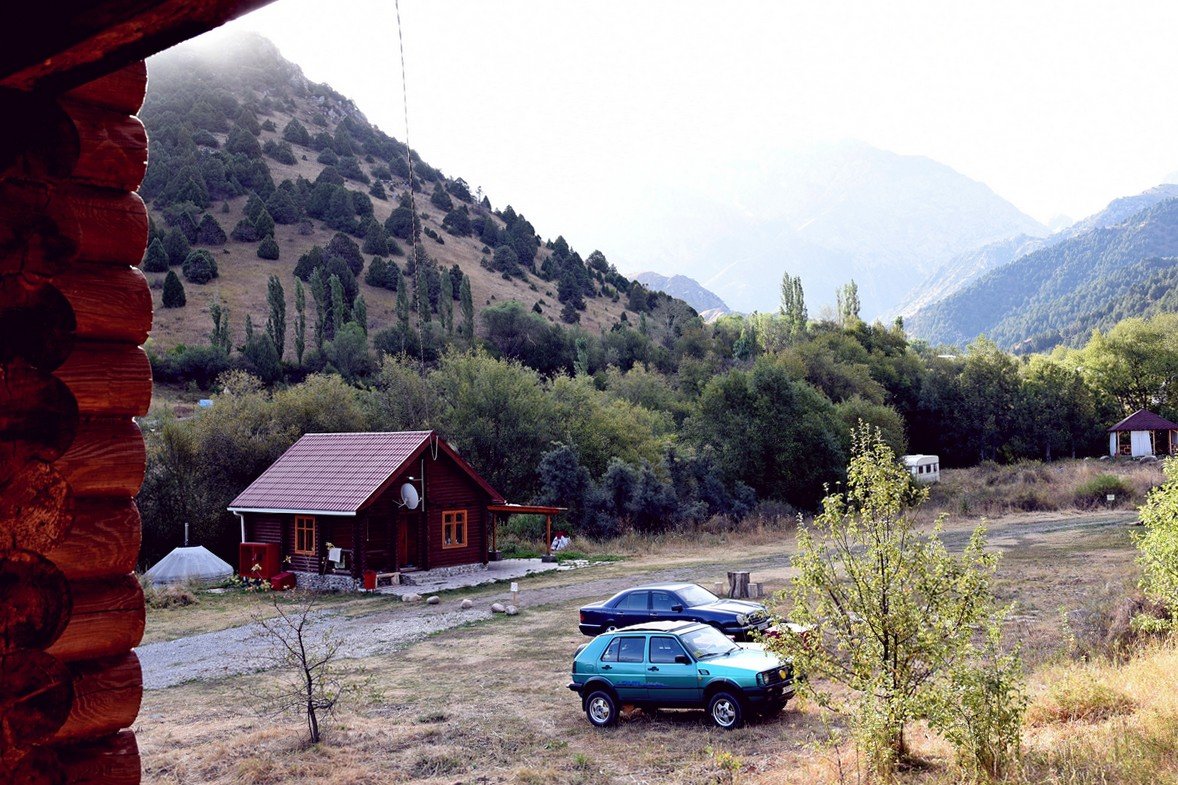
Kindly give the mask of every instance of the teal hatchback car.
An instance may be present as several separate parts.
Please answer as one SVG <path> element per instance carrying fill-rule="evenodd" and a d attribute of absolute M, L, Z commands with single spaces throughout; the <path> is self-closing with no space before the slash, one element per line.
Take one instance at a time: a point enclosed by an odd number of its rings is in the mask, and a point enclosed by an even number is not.
<path fill-rule="evenodd" d="M 577 651 L 572 664 L 572 680 L 567 687 L 580 695 L 583 709 L 590 723 L 601 728 L 616 724 L 620 707 L 629 703 L 645 708 L 704 708 L 717 726 L 726 730 L 740 727 L 750 716 L 771 717 L 780 713 L 795 690 L 792 667 L 756 644 L 738 644 L 709 625 L 691 622 L 651 622 L 601 634 Z"/>

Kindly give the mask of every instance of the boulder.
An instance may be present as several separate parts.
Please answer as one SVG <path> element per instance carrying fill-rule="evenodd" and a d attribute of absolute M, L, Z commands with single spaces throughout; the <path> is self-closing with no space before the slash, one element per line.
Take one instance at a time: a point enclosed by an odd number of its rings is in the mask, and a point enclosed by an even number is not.
<path fill-rule="evenodd" d="M 507 605 L 504 610 L 505 614 L 509 616 L 513 616 L 518 614 L 518 610 L 516 606 L 512 605 Z"/>
<path fill-rule="evenodd" d="M 506 613 L 506 607 L 502 603 L 496 602 L 490 606 L 493 613 Z"/>
<path fill-rule="evenodd" d="M 440 597 L 436 595 L 432 595 L 425 601 L 431 605 L 436 605 L 440 603 Z"/>
<path fill-rule="evenodd" d="M 472 600 L 468 598 L 462 600 L 460 604 L 461 609 L 466 610 L 472 608 L 474 604 Z"/>
<path fill-rule="evenodd" d="M 415 593 L 408 593 L 401 596 L 402 602 L 418 602 L 422 600 L 422 595 Z"/>

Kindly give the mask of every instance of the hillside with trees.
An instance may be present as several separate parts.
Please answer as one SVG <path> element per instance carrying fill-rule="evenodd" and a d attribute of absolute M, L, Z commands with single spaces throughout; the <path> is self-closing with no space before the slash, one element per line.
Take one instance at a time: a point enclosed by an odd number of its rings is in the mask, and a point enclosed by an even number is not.
<path fill-rule="evenodd" d="M 156 295 L 156 320 L 149 348 L 158 381 L 207 385 L 223 370 L 239 366 L 267 380 L 294 379 L 329 367 L 354 380 L 370 373 L 377 350 L 434 360 L 450 346 L 470 346 L 478 334 L 515 347 L 508 350 L 546 369 L 572 368 L 578 342 L 614 330 L 644 330 L 656 339 L 694 312 L 682 303 L 632 284 L 599 251 L 582 256 L 560 237 L 543 241 L 525 215 L 508 205 L 496 210 L 488 197 L 459 178 L 448 177 L 369 123 L 352 102 L 327 86 L 310 82 L 265 39 L 241 35 L 211 57 L 192 47 L 180 47 L 153 58 L 149 92 L 141 115 L 150 135 L 150 165 L 141 190 L 151 214 L 150 244 L 142 266 Z M 487 335 L 497 328 L 511 335 Z"/>
<path fill-rule="evenodd" d="M 1170 311 L 1174 300 L 1175 258 L 1178 254 L 1178 199 L 1165 199 L 1111 226 L 1097 224 L 1085 231 L 1025 255 L 982 276 L 950 296 L 923 309 L 905 321 L 911 332 L 931 342 L 962 345 L 984 334 L 1006 348 L 1043 349 L 1059 344 L 1079 345 L 1096 328 L 1107 330 L 1121 319 Z"/>

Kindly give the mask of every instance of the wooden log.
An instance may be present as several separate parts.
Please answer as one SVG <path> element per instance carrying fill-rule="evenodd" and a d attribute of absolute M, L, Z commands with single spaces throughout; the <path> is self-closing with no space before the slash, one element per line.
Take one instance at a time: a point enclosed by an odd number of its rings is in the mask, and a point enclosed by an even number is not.
<path fill-rule="evenodd" d="M 729 585 L 728 596 L 731 598 L 740 598 L 744 599 L 749 597 L 749 581 L 750 573 L 746 571 L 731 571 L 727 573 Z"/>
<path fill-rule="evenodd" d="M 51 461 L 63 455 L 74 439 L 77 431 L 77 405 L 67 385 L 54 377 L 31 366 L 21 358 L 0 364 L 0 486 L 25 467 L 32 460 Z"/>
<path fill-rule="evenodd" d="M 144 351 L 134 345 L 102 342 L 79 342 L 74 351 L 62 366 L 53 374 L 66 384 L 76 401 L 79 414 L 85 416 L 99 416 L 122 415 L 141 416 L 146 414 L 150 404 L 152 385 L 150 364 Z"/>
<path fill-rule="evenodd" d="M 58 639 L 71 616 L 70 587 L 60 568 L 43 556 L 27 551 L 0 551 L 0 651 L 10 652 L 17 649 L 44 649 Z"/>
<path fill-rule="evenodd" d="M 68 623 L 58 638 L 46 651 L 66 663 L 83 659 L 120 655 L 135 647 L 142 638 L 145 622 L 144 594 L 135 575 L 128 574 L 121 577 L 71 582 L 70 589 L 73 601 Z"/>
<path fill-rule="evenodd" d="M 76 496 L 103 496 L 124 497 L 136 495 L 142 483 L 146 465 L 146 451 L 144 439 L 138 426 L 129 416 L 82 418 L 78 424 L 76 436 L 66 453 L 53 464 L 69 484 Z"/>
<path fill-rule="evenodd" d="M 0 747 L 6 750 L 23 747 L 46 739 L 59 731 L 67 720 L 74 698 L 73 679 L 67 666 L 40 650 L 20 650 L 0 655 Z"/>
<path fill-rule="evenodd" d="M 77 326 L 74 311 L 65 295 L 57 288 L 47 283 L 27 280 L 17 276 L 0 277 L 0 363 L 7 364 L 20 357 L 37 370 L 49 372 L 58 367 L 72 352 Z"/>
<path fill-rule="evenodd" d="M 73 699 L 68 705 L 68 717 L 52 737 L 53 743 L 101 738 L 130 726 L 137 715 L 142 696 L 142 672 L 135 653 L 129 652 L 123 656 L 73 663 L 67 667 L 72 677 Z"/>
<path fill-rule="evenodd" d="M 136 193 L 119 193 L 76 185 L 56 185 L 44 182 L 0 181 L 0 275 L 18 273 L 50 276 L 64 271 L 66 264 L 75 259 L 90 263 L 134 266 L 140 263 L 146 250 L 148 218 L 142 199 Z"/>
<path fill-rule="evenodd" d="M 136 114 L 142 105 L 146 93 L 148 76 L 145 61 L 139 61 L 126 66 L 71 90 L 63 96 L 68 100 L 80 101 L 127 114 Z"/>
<path fill-rule="evenodd" d="M 52 466 L 42 462 L 34 461 L 27 464 L 7 481 L 0 484 L 0 550 L 28 550 L 40 553 L 47 553 L 68 531 L 74 520 L 74 502 L 68 484 Z"/>
<path fill-rule="evenodd" d="M 55 101 L 52 95 L 5 90 L 0 90 L 0 116 L 5 118 L 5 130 L 0 136 L 0 179 L 18 178 L 37 179 L 66 177 L 73 170 L 79 151 L 79 143 L 76 130 L 66 111 Z"/>
<path fill-rule="evenodd" d="M 141 542 L 141 519 L 135 503 L 131 498 L 77 497 L 73 524 L 56 545 L 45 556 L 54 563 L 69 580 L 81 580 L 128 574 L 135 569 Z"/>
<path fill-rule="evenodd" d="M 28 747 L 7 751 L 0 759 L 0 785 L 64 785 L 67 781 L 65 772 L 55 751 L 48 747 Z"/>
<path fill-rule="evenodd" d="M 60 104 L 74 125 L 78 147 L 77 160 L 68 175 L 72 180 L 96 187 L 127 191 L 135 190 L 143 179 L 147 165 L 147 135 L 142 122 L 136 117 L 84 103 L 64 101 Z"/>
<path fill-rule="evenodd" d="M 141 780 L 141 769 L 140 756 L 134 732 L 125 731 L 96 741 L 72 745 L 58 754 L 66 785 L 137 785 Z"/>
<path fill-rule="evenodd" d="M 151 329 L 153 308 L 151 292 L 146 278 L 140 270 L 131 266 L 112 268 L 81 268 L 53 277 L 52 282 L 72 310 L 76 336 L 81 339 L 125 342 L 138 345 L 145 342 Z"/>

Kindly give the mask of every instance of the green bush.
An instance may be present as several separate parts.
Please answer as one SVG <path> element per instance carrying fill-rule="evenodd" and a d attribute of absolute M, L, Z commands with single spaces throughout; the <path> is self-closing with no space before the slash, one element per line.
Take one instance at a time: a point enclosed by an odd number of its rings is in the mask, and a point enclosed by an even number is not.
<path fill-rule="evenodd" d="M 272 236 L 266 236 L 259 245 L 256 253 L 259 258 L 270 260 L 277 260 L 280 256 L 280 248 Z"/>
<path fill-rule="evenodd" d="M 1075 501 L 1078 507 L 1092 507 L 1109 504 L 1114 504 L 1128 500 L 1132 495 L 1132 488 L 1125 483 L 1121 478 L 1110 474 L 1100 474 L 1076 488 Z M 1116 497 L 1113 502 L 1109 502 L 1107 498 L 1110 494 Z"/>

